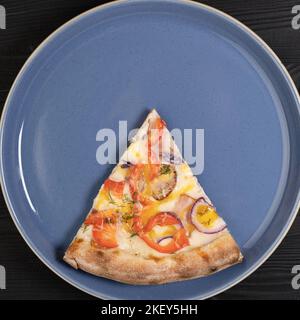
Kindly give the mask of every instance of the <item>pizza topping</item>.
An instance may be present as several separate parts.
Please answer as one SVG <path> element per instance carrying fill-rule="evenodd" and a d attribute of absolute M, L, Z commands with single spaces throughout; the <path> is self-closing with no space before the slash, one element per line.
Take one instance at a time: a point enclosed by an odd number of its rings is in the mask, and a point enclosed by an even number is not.
<path fill-rule="evenodd" d="M 182 223 L 181 222 L 173 213 L 167 212 L 161 212 L 155 215 L 156 216 L 151 217 L 144 228 L 144 232 L 148 232 L 152 230 L 157 226 L 174 226 L 178 225 L 181 227 L 182 227 Z"/>
<path fill-rule="evenodd" d="M 138 200 L 138 195 L 144 191 L 146 183 L 144 173 L 144 165 L 142 164 L 138 164 L 136 165 L 131 167 L 129 170 L 128 178 L 131 195 L 133 200 L 136 201 Z"/>
<path fill-rule="evenodd" d="M 125 185 L 125 181 L 116 181 L 109 179 L 107 179 L 104 183 L 104 188 L 111 196 L 112 194 L 117 197 L 122 197 L 123 195 L 124 187 Z"/>
<path fill-rule="evenodd" d="M 145 241 L 146 244 L 155 250 L 161 253 L 164 253 L 169 254 L 174 253 L 179 250 L 186 246 L 190 245 L 189 244 L 188 238 L 186 237 L 185 230 L 182 228 L 178 230 L 178 232 L 173 236 L 172 236 L 170 240 L 165 245 L 165 237 L 164 239 L 156 240 L 151 238 L 148 234 L 144 234 L 140 235 L 141 239 Z"/>
<path fill-rule="evenodd" d="M 118 245 L 116 234 L 117 229 L 115 224 L 104 224 L 101 228 L 97 227 L 93 227 L 92 236 L 93 234 L 93 239 L 95 243 L 101 247 L 109 249 L 110 248 L 116 248 Z"/>
<path fill-rule="evenodd" d="M 93 225 L 93 240 L 100 246 L 106 248 L 112 248 L 117 246 L 117 223 L 122 224 L 122 228 L 130 234 L 137 235 L 150 247 L 161 253 L 173 253 L 190 244 L 188 237 L 195 228 L 204 233 L 214 233 L 219 231 L 222 220 L 217 214 L 214 208 L 202 198 L 196 201 L 181 190 L 168 198 L 176 186 L 178 177 L 175 165 L 183 160 L 174 156 L 173 148 L 169 153 L 162 152 L 162 139 L 165 123 L 160 118 L 149 124 L 148 133 L 148 163 L 140 163 L 134 164 L 128 161 L 124 161 L 119 165 L 120 173 L 117 178 L 109 178 L 104 183 L 103 196 L 113 209 L 99 211 L 89 215 L 85 222 L 86 225 Z M 160 212 L 159 206 L 173 197 L 179 197 L 174 206 L 174 213 L 166 212 Z"/>
<path fill-rule="evenodd" d="M 208 203 L 206 201 L 202 196 L 195 203 L 192 208 L 190 218 L 191 216 L 191 221 L 198 231 L 208 234 L 216 233 L 221 231 L 225 229 L 226 225 L 223 219 L 219 217 L 214 207 Z"/>
<path fill-rule="evenodd" d="M 170 152 L 162 152 L 160 155 L 161 158 L 163 162 L 167 163 L 174 164 L 178 165 L 182 163 L 182 159 L 178 156 L 176 156 L 175 157 L 174 152 L 173 150 Z"/>
<path fill-rule="evenodd" d="M 152 194 L 153 198 L 157 200 L 161 200 L 165 198 L 172 192 L 176 185 L 177 181 L 177 175 L 176 170 L 174 165 L 162 164 L 161 166 L 160 164 L 160 169 L 159 173 L 151 182 L 151 186 Z"/>
<path fill-rule="evenodd" d="M 161 212 L 150 218 L 146 225 L 144 227 L 139 216 L 135 216 L 135 230 L 138 234 L 142 240 L 144 240 L 147 245 L 161 253 L 173 253 L 188 245 L 190 245 L 184 229 L 180 220 L 173 214 L 169 212 Z"/>
<path fill-rule="evenodd" d="M 126 213 L 122 215 L 122 222 L 126 223 L 130 221 L 129 220 L 133 219 L 134 215 L 132 214 L 128 214 Z"/>
<path fill-rule="evenodd" d="M 153 198 L 157 200 L 161 200 L 167 197 L 172 191 L 175 188 L 177 180 L 177 174 L 174 166 L 172 165 L 162 164 L 157 168 L 158 172 L 156 174 L 152 179 L 150 183 L 151 191 Z"/>
<path fill-rule="evenodd" d="M 177 181 L 177 175 L 176 170 L 174 165 L 160 164 L 137 164 L 139 165 L 132 166 L 129 170 L 129 175 L 128 179 L 132 197 L 134 201 L 139 201 L 144 204 L 148 204 L 152 201 L 148 198 L 152 197 L 157 200 L 161 200 L 165 198 L 172 192 L 176 185 Z"/>
<path fill-rule="evenodd" d="M 158 244 L 162 246 L 164 246 L 168 244 L 172 241 L 173 237 L 171 236 L 166 236 L 162 238 L 157 241 Z"/>
<path fill-rule="evenodd" d="M 162 141 L 163 131 L 166 126 L 166 124 L 161 118 L 157 118 L 156 120 L 152 122 L 149 126 L 147 136 L 148 134 L 148 163 L 158 163 L 160 162 L 159 155 L 161 154 L 162 148 Z M 154 150 L 154 149 L 158 149 L 159 150 Z"/>
<path fill-rule="evenodd" d="M 127 161 L 126 161 L 120 165 L 122 169 L 127 169 L 133 165 L 131 162 Z"/>
<path fill-rule="evenodd" d="M 172 238 L 181 226 L 179 225 L 174 225 L 160 226 L 156 225 L 150 232 L 149 230 L 149 234 L 151 238 L 156 240 L 157 243 L 159 243 L 164 239 L 170 237 Z"/>
<path fill-rule="evenodd" d="M 117 214 L 112 210 L 105 210 L 99 211 L 93 210 L 87 218 L 84 223 L 86 225 L 92 225 L 93 227 L 92 234 L 94 242 L 101 247 L 106 248 L 114 248 L 118 246 L 116 234 L 117 228 Z"/>
<path fill-rule="evenodd" d="M 170 174 L 171 172 L 171 166 L 166 164 L 162 164 L 160 167 L 160 169 L 159 174 L 161 175 Z"/>
<path fill-rule="evenodd" d="M 92 211 L 84 222 L 85 225 L 95 225 L 100 226 L 104 224 L 105 223 L 111 223 L 115 224 L 117 221 L 117 216 L 114 210 L 109 209 L 107 210 L 100 210 L 102 211 L 92 210 Z"/>
<path fill-rule="evenodd" d="M 174 210 L 175 213 L 179 218 L 182 221 L 183 225 L 189 234 L 193 231 L 194 227 L 189 218 L 189 214 L 194 203 L 195 203 L 195 199 L 185 194 L 181 194 L 176 202 Z"/>

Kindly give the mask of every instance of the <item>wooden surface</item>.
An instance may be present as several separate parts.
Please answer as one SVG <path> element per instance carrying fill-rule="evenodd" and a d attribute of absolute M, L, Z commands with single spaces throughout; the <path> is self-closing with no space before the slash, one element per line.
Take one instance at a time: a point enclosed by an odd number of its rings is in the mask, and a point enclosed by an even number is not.
<path fill-rule="evenodd" d="M 2 108 L 11 85 L 20 68 L 31 53 L 44 38 L 66 21 L 84 11 L 106 1 L 76 0 L 2 0 L 0 4 L 6 7 L 7 13 L 7 30 L 0 30 L 0 104 Z M 0 299 L 93 299 L 90 296 L 72 287 L 57 276 L 44 265 L 31 251 L 19 234 L 10 217 L 4 201 L 1 194 L 0 201 L 0 265 L 6 266 L 7 276 L 7 290 L 0 290 Z M 299 91 L 300 88 L 300 30 L 293 30 L 291 26 L 292 14 L 290 9 L 300 1 L 278 0 L 208 0 L 202 2 L 224 11 L 246 24 L 267 42 L 284 63 L 293 78 Z M 215 299 L 300 299 L 300 290 L 293 290 L 291 286 L 292 275 L 291 270 L 293 265 L 300 264 L 300 218 L 299 215 L 285 239 L 273 255 L 253 274 L 239 284 L 214 298 Z"/>

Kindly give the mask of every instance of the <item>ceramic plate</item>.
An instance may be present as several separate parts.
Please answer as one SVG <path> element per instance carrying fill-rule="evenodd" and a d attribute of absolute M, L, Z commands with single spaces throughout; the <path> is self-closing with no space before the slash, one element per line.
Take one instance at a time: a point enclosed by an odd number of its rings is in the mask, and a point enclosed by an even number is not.
<path fill-rule="evenodd" d="M 295 217 L 299 203 L 299 183 L 300 140 L 299 99 L 295 86 L 277 57 L 254 33 L 232 18 L 212 8 L 187 1 L 133 1 L 116 2 L 93 9 L 68 22 L 47 39 L 32 55 L 19 74 L 8 97 L 2 117 L 1 136 L 1 173 L 3 192 L 12 217 L 20 232 L 30 247 L 47 266 L 65 280 L 84 291 L 100 298 L 125 299 L 197 299 L 210 297 L 236 284 L 252 272 L 268 258 L 283 238 Z M 119 121 L 126 121 L 128 131 L 139 126 L 150 109 L 155 106 L 170 128 L 193 130 L 202 129 L 204 139 L 203 170 L 198 171 L 199 180 L 228 224 L 245 257 L 243 263 L 206 278 L 157 286 L 136 286 L 126 285 L 74 270 L 62 261 L 63 254 L 89 209 L 100 185 L 113 167 L 113 164 L 100 164 L 96 156 L 101 142 L 96 135 L 105 127 L 119 132 Z M 202 161 L 198 154 L 196 161 Z"/>

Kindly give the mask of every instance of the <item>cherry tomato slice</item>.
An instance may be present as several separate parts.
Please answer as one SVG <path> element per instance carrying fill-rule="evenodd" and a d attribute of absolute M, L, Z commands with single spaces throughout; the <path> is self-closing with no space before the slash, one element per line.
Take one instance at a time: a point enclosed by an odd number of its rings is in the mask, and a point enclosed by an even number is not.
<path fill-rule="evenodd" d="M 139 201 L 141 204 L 145 206 L 151 204 L 152 202 L 149 198 L 149 194 L 148 196 L 143 194 L 149 184 L 149 180 L 151 177 L 151 175 L 155 174 L 154 171 L 157 172 L 159 171 L 155 168 L 151 169 L 151 171 L 147 171 L 150 169 L 148 169 L 149 165 L 147 164 L 139 164 L 135 165 L 130 168 L 128 182 L 129 180 L 129 187 L 131 194 L 132 199 L 135 201 Z"/>
<path fill-rule="evenodd" d="M 142 234 L 143 232 L 143 226 L 142 221 L 140 216 L 137 215 L 133 217 L 133 231 L 139 234 Z"/>
<path fill-rule="evenodd" d="M 84 223 L 87 225 L 101 226 L 102 225 L 106 223 L 116 223 L 117 221 L 117 217 L 114 210 L 103 210 L 99 211 L 95 210 L 91 212 L 87 218 Z"/>
<path fill-rule="evenodd" d="M 177 178 L 175 169 L 171 168 L 170 173 L 168 176 L 169 179 L 162 182 L 160 180 L 162 165 L 160 164 L 138 164 L 131 167 L 129 171 L 128 181 L 132 199 L 140 202 L 144 205 L 148 205 L 154 202 L 149 199 L 150 195 L 157 200 L 161 200 L 165 197 L 164 195 L 160 198 L 159 196 L 164 190 L 167 195 L 172 191 L 176 184 L 176 178 Z"/>
<path fill-rule="evenodd" d="M 113 193 L 115 195 L 122 198 L 124 189 L 125 183 L 125 181 L 116 181 L 109 179 L 108 179 L 104 182 L 104 186 L 105 190 L 106 190 Z"/>
<path fill-rule="evenodd" d="M 116 226 L 115 224 L 107 223 L 100 227 L 97 226 L 93 227 L 92 236 L 93 234 L 93 239 L 97 245 L 98 245 L 104 248 L 114 248 L 118 246 L 118 244 L 116 234 Z"/>
<path fill-rule="evenodd" d="M 89 215 L 85 221 L 84 224 L 93 226 L 92 234 L 94 242 L 99 246 L 105 248 L 114 248 L 118 246 L 116 235 L 116 229 L 117 217 L 116 213 L 112 210 L 105 210 L 99 211 L 93 210 Z"/>
<path fill-rule="evenodd" d="M 144 169 L 145 173 L 145 175 L 148 181 L 150 181 L 157 177 L 158 176 L 160 172 L 161 164 L 147 164 Z"/>

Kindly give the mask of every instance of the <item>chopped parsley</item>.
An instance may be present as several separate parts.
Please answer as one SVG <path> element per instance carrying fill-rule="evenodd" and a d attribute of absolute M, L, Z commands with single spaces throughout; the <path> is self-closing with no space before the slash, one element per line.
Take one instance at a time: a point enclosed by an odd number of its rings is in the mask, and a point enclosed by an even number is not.
<path fill-rule="evenodd" d="M 126 213 L 122 215 L 122 220 L 125 222 L 127 222 L 133 218 L 135 216 L 132 214 L 126 214 Z"/>
<path fill-rule="evenodd" d="M 86 230 L 88 226 L 89 225 L 85 224 L 83 225 L 83 229 L 82 232 L 83 230 L 83 234 Z"/>
<path fill-rule="evenodd" d="M 123 197 L 123 202 L 125 202 L 129 204 L 134 204 L 135 202 L 135 201 L 130 199 L 128 196 L 128 195 L 125 194 Z"/>
<path fill-rule="evenodd" d="M 116 205 L 117 203 L 116 202 L 112 197 L 110 191 L 108 191 L 109 203 Z"/>
<path fill-rule="evenodd" d="M 130 235 L 130 238 L 134 238 L 132 237 L 139 235 L 136 233 L 134 233 Z"/>
<path fill-rule="evenodd" d="M 169 165 L 163 164 L 160 168 L 160 175 L 170 174 L 171 173 L 171 169 Z"/>

